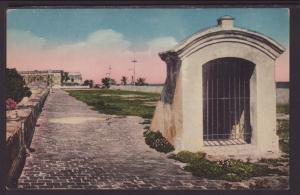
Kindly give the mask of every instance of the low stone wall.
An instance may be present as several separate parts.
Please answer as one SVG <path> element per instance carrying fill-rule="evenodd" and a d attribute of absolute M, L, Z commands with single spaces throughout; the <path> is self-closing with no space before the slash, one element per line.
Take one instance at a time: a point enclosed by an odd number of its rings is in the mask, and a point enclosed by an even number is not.
<path fill-rule="evenodd" d="M 26 151 L 30 146 L 34 132 L 35 127 L 38 117 L 42 110 L 45 101 L 49 93 L 49 89 L 36 89 L 32 90 L 32 94 L 30 98 L 24 98 L 17 106 L 17 110 L 8 110 L 6 113 L 6 138 L 7 156 L 6 160 L 7 186 L 10 187 L 14 187 L 17 185 L 17 181 L 22 171 L 26 158 Z"/>
<path fill-rule="evenodd" d="M 116 89 L 132 91 L 146 92 L 155 93 L 161 93 L 161 92 L 163 88 L 163 86 L 135 86 L 128 85 L 124 86 L 111 86 L 110 89 Z"/>
<path fill-rule="evenodd" d="M 91 87 L 87 86 L 53 86 L 53 88 L 58 89 L 56 88 L 63 89 L 88 89 Z"/>

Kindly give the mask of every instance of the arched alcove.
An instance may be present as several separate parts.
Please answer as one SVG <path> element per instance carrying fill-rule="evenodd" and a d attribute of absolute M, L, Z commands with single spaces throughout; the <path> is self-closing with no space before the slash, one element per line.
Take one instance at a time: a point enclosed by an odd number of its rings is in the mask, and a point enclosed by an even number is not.
<path fill-rule="evenodd" d="M 204 64 L 202 67 L 203 112 L 203 134 L 204 144 L 210 145 L 210 141 L 215 141 L 215 144 L 226 145 L 234 145 L 250 143 L 251 141 L 251 123 L 250 119 L 251 115 L 250 110 L 250 80 L 255 68 L 255 64 L 247 60 L 239 58 L 228 57 L 226 58 L 220 58 L 212 60 Z M 254 117 L 254 113 L 252 113 L 252 117 Z"/>

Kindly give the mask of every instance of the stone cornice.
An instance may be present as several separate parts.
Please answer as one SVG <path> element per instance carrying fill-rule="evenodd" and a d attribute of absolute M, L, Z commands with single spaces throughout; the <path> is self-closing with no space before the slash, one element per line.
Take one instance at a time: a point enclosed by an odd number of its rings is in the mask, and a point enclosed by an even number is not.
<path fill-rule="evenodd" d="M 168 57 L 165 56 L 177 56 L 182 59 L 189 56 L 200 49 L 211 45 L 223 42 L 230 42 L 244 44 L 252 47 L 259 50 L 267 55 L 274 60 L 281 54 L 285 51 L 285 48 L 270 38 L 262 34 L 256 32 L 241 28 L 236 27 L 228 28 L 223 28 L 218 26 L 216 27 L 210 28 L 203 31 L 198 32 L 187 38 L 170 50 L 163 52 L 159 54 L 162 60 L 166 61 L 164 60 Z"/>

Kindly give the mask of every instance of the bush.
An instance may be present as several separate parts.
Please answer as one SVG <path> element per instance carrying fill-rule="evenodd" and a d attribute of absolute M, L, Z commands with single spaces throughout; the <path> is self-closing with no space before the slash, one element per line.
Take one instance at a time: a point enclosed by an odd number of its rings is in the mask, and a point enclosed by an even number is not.
<path fill-rule="evenodd" d="M 199 152 L 195 153 L 194 153 L 187 151 L 182 151 L 178 153 L 173 158 L 181 162 L 186 163 L 191 162 L 195 160 L 199 160 L 205 158 L 206 154 L 206 153 Z"/>
<path fill-rule="evenodd" d="M 160 132 L 154 132 L 149 130 L 145 132 L 144 131 L 145 140 L 146 144 L 150 146 L 152 148 L 156 149 L 157 151 L 166 153 L 170 152 L 174 150 L 174 146 L 169 143 L 166 139 L 167 138 L 164 138 Z"/>
<path fill-rule="evenodd" d="M 201 152 L 194 153 L 186 151 L 183 151 L 178 153 L 174 156 L 172 158 L 181 162 L 187 163 L 185 170 L 192 172 L 193 175 L 203 178 L 214 179 L 221 179 L 231 181 L 239 181 L 253 177 L 266 176 L 272 174 L 278 174 L 282 175 L 283 174 L 280 170 L 276 169 L 271 169 L 267 166 L 248 162 L 242 162 L 244 161 L 230 159 L 222 161 L 211 161 L 205 158 L 206 154 Z"/>
<path fill-rule="evenodd" d="M 239 160 L 235 160 L 229 159 L 231 160 L 220 161 L 219 163 L 222 167 L 226 172 L 235 174 L 236 175 L 241 179 L 246 179 L 255 176 L 260 176 L 260 174 L 264 174 L 265 173 L 265 169 L 267 169 L 267 167 L 262 165 L 256 165 L 252 163 L 246 163 Z"/>
<path fill-rule="evenodd" d="M 6 99 L 10 98 L 17 102 L 17 103 L 21 101 L 23 97 L 27 96 L 28 98 L 31 94 L 30 90 L 29 88 L 24 86 L 25 85 L 25 81 L 24 81 L 22 76 L 15 70 L 17 69 L 6 69 L 6 91 Z"/>
<path fill-rule="evenodd" d="M 217 162 L 206 160 L 208 159 L 203 158 L 201 159 L 191 161 L 189 165 L 185 167 L 186 170 L 191 171 L 193 175 L 198 176 L 202 178 L 215 179 L 220 179 L 224 177 L 222 177 L 225 173 L 221 166 L 219 166 Z"/>

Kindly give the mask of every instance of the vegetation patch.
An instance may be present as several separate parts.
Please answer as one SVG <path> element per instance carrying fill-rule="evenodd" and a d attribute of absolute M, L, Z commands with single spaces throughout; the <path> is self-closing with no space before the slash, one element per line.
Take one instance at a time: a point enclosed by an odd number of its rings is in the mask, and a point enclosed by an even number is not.
<path fill-rule="evenodd" d="M 152 148 L 158 151 L 159 152 L 167 153 L 173 151 L 174 151 L 174 146 L 167 141 L 165 137 L 162 136 L 161 132 L 156 132 L 148 130 L 144 132 L 145 141 L 147 145 L 148 145 Z"/>
<path fill-rule="evenodd" d="M 289 120 L 277 120 L 277 125 L 278 123 L 277 130 L 277 134 L 279 137 L 279 146 L 281 151 L 285 153 L 289 153 Z"/>
<path fill-rule="evenodd" d="M 265 165 L 257 164 L 255 163 L 245 162 L 238 160 L 229 159 L 221 161 L 212 161 L 207 159 L 205 153 L 198 152 L 194 153 L 187 151 L 182 151 L 170 157 L 174 159 L 187 164 L 184 169 L 188 171 L 192 172 L 193 175 L 203 178 L 220 180 L 235 181 L 240 181 L 248 179 L 252 177 L 258 177 L 271 175 L 276 174 L 283 175 L 284 173 L 277 169 L 272 169 Z"/>
<path fill-rule="evenodd" d="M 284 158 L 272 159 L 267 159 L 263 158 L 258 161 L 261 163 L 270 164 L 275 167 L 278 166 L 282 166 L 284 162 L 285 163 L 288 162 L 288 158 Z"/>
<path fill-rule="evenodd" d="M 96 110 L 102 113 L 109 114 L 127 116 L 125 115 L 135 116 L 139 116 L 143 118 L 150 119 L 152 118 L 156 106 L 143 105 L 148 102 L 153 102 L 153 100 L 158 101 L 161 95 L 157 93 L 135 92 L 132 91 L 118 90 L 100 89 L 98 90 L 66 90 L 69 94 L 77 99 L 86 103 L 91 106 Z M 127 96 L 129 95 L 133 96 L 137 96 L 140 98 L 125 98 L 121 96 Z"/>
<path fill-rule="evenodd" d="M 289 104 L 277 104 L 276 107 L 277 113 L 280 113 L 289 114 Z"/>
<path fill-rule="evenodd" d="M 25 81 L 24 81 L 22 76 L 18 73 L 16 69 L 10 69 L 6 68 L 5 77 L 6 75 L 6 99 L 10 99 L 9 98 L 17 103 L 19 103 L 23 98 L 24 97 L 30 97 L 32 93 L 29 88 L 25 86 Z"/>

